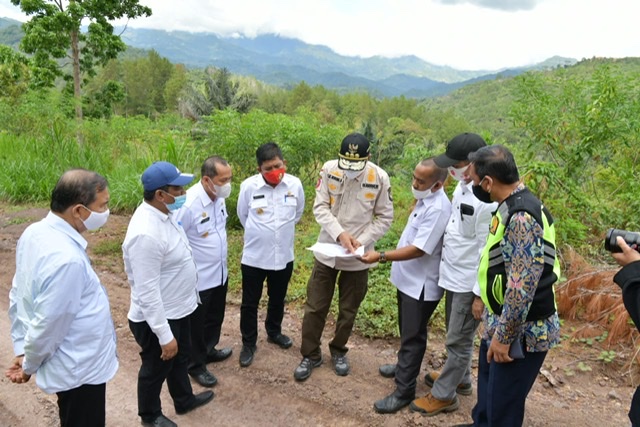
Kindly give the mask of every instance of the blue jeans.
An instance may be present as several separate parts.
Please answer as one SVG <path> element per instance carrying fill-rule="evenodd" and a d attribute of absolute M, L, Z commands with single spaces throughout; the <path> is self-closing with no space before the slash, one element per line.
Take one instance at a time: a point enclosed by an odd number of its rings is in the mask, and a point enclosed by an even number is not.
<path fill-rule="evenodd" d="M 478 400 L 472 412 L 475 427 L 517 427 L 522 426 L 525 410 L 525 404 L 526 398 L 535 381 L 546 356 L 547 352 L 525 352 L 525 357 L 508 363 L 487 362 L 488 341 L 482 340 L 480 344 L 477 394 Z"/>

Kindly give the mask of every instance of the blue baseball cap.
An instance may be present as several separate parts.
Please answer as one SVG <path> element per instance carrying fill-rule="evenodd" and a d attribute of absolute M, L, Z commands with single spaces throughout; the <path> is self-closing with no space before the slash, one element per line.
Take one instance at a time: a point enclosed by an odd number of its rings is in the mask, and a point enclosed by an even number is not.
<path fill-rule="evenodd" d="M 141 180 L 145 191 L 152 191 L 168 185 L 175 186 L 183 186 L 190 183 L 195 178 L 193 174 L 182 173 L 176 166 L 171 163 L 163 161 L 155 162 L 145 170 L 142 175 Z"/>

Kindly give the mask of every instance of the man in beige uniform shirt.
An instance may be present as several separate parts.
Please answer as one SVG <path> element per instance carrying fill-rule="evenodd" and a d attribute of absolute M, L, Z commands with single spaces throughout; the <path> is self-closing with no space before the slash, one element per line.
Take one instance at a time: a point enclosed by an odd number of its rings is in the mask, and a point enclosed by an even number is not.
<path fill-rule="evenodd" d="M 366 251 L 373 249 L 374 243 L 384 235 L 393 221 L 393 210 L 389 177 L 385 171 L 369 161 L 369 142 L 362 134 L 354 133 L 345 137 L 341 145 L 339 159 L 328 161 L 322 168 L 316 190 L 316 196 L 313 208 L 315 217 L 321 228 L 318 243 L 339 243 L 348 253 L 354 253 L 358 247 L 364 246 Z M 307 297 L 303 322 L 301 352 L 303 359 L 294 372 L 294 378 L 299 381 L 305 380 L 311 375 L 312 369 L 322 364 L 321 338 L 337 280 L 339 293 L 339 312 L 334 338 L 329 344 L 333 367 L 337 375 L 346 376 L 350 369 L 346 354 L 348 350 L 346 346 L 360 305 L 367 292 L 369 267 L 354 257 L 329 257 L 314 251 L 315 258 L 313 270 L 307 286 Z"/>

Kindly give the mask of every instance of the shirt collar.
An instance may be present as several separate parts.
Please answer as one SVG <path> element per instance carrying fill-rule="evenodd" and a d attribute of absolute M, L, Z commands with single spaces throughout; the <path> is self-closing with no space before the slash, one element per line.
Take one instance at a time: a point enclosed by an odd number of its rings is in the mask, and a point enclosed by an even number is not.
<path fill-rule="evenodd" d="M 165 221 L 166 221 L 170 218 L 171 212 L 168 213 L 170 214 L 166 214 L 145 201 L 144 200 L 140 207 L 144 210 L 146 210 L 151 214 L 157 216 L 160 220 Z"/>
<path fill-rule="evenodd" d="M 77 243 L 84 249 L 86 250 L 87 242 L 81 234 L 66 221 L 62 218 L 54 213 L 50 211 L 45 218 L 45 221 L 53 228 L 66 234 Z"/>
<path fill-rule="evenodd" d="M 203 206 L 205 207 L 213 203 L 213 202 L 207 193 L 201 181 L 199 181 L 199 182 L 195 184 L 197 195 L 199 198 Z M 215 199 L 218 200 L 218 198 Z"/>

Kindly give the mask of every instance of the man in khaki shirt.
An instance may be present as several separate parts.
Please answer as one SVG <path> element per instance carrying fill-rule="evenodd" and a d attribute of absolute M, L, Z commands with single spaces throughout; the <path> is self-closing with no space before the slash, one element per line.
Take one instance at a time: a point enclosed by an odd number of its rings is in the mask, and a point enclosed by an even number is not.
<path fill-rule="evenodd" d="M 369 141 L 361 134 L 353 133 L 343 139 L 338 160 L 327 161 L 322 168 L 316 190 L 316 196 L 313 208 L 315 217 L 321 228 L 318 243 L 338 243 L 351 254 L 359 247 L 364 246 L 366 251 L 372 250 L 376 241 L 384 235 L 393 221 L 393 210 L 389 177 L 385 171 L 369 161 Z M 329 344 L 333 367 L 337 375 L 346 376 L 350 369 L 346 354 L 348 350 L 347 345 L 358 309 L 367 292 L 369 266 L 362 263 L 356 257 L 336 258 L 314 252 L 315 257 L 313 270 L 307 286 L 307 297 L 303 322 L 301 352 L 303 359 L 294 372 L 294 378 L 299 381 L 306 380 L 311 374 L 312 369 L 322 364 L 321 338 L 337 280 L 339 295 L 339 314 L 334 338 Z"/>

